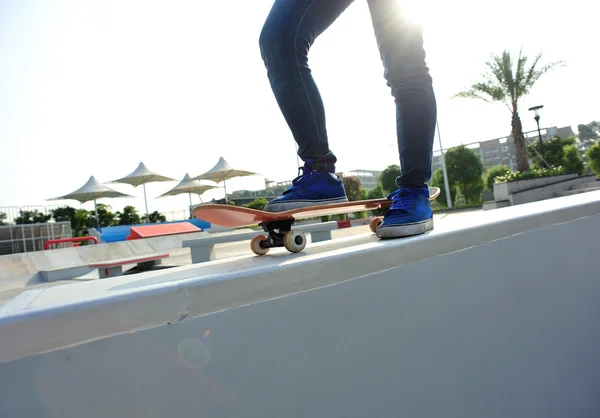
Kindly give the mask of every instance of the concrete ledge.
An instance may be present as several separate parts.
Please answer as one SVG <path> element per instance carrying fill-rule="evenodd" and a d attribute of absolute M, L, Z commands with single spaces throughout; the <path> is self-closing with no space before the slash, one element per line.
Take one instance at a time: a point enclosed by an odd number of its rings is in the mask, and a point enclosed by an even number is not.
<path fill-rule="evenodd" d="M 371 235 L 318 243 L 305 254 L 278 253 L 271 257 L 242 257 L 226 262 L 216 261 L 163 274 L 151 273 L 117 283 L 100 281 L 49 288 L 0 317 L 0 416 L 26 418 L 77 417 L 98 418 L 142 415 L 146 418 L 203 416 L 224 417 L 332 417 L 401 416 L 458 418 L 484 417 L 493 412 L 503 417 L 585 418 L 598 416 L 597 383 L 600 379 L 600 335 L 598 329 L 600 283 L 594 258 L 600 250 L 597 234 L 600 224 L 600 193 L 592 193 L 474 214 L 461 224 L 442 224 L 429 234 L 401 240 L 379 241 Z"/>
<path fill-rule="evenodd" d="M 249 230 L 242 232 L 237 231 L 231 232 L 227 232 L 197 239 L 182 241 L 182 247 L 186 248 L 190 248 L 192 263 L 196 264 L 215 260 L 215 252 L 214 245 L 219 244 L 249 240 L 256 236 L 264 233 L 259 230 Z M 331 240 L 332 236 L 331 231 L 339 228 L 336 221 L 320 222 L 307 224 L 296 226 L 293 228 L 311 235 L 311 242 L 313 243 Z"/>
<path fill-rule="evenodd" d="M 501 203 L 495 206 L 491 202 L 484 204 L 484 210 L 495 209 L 503 206 L 507 201 L 511 205 L 519 205 L 553 198 L 559 196 L 559 193 L 582 185 L 595 177 L 591 175 L 578 176 L 577 174 L 566 174 L 563 175 L 499 183 L 494 184 L 494 200 Z"/>
<path fill-rule="evenodd" d="M 506 200 L 501 200 L 503 201 L 493 201 L 483 202 L 482 206 L 483 210 L 489 210 L 501 208 L 510 206 L 510 201 Z"/>
<path fill-rule="evenodd" d="M 596 185 L 578 188 L 572 188 L 566 191 L 560 192 L 555 193 L 555 197 L 569 196 L 570 195 L 582 193 L 587 193 L 593 191 L 600 190 L 600 184 Z"/>
<path fill-rule="evenodd" d="M 66 267 L 60 267 L 49 269 L 39 271 L 40 281 L 44 283 L 59 281 L 64 280 L 70 280 L 84 275 L 88 273 L 94 269 L 85 265 L 80 266 Z"/>
<path fill-rule="evenodd" d="M 478 213 L 463 224 L 447 224 L 426 234 L 404 239 L 381 241 L 371 234 L 318 243 L 297 254 L 280 251 L 264 257 L 247 256 L 175 268 L 165 271 L 141 273 L 132 277 L 124 277 L 117 282 L 100 280 L 48 288 L 21 312 L 0 318 L 0 362 L 48 351 L 95 339 L 178 321 L 183 318 L 202 315 L 259 301 L 342 282 L 354 278 L 397 267 L 410 262 L 446 254 L 548 225 L 600 214 L 600 191 Z"/>
<path fill-rule="evenodd" d="M 169 254 L 153 254 L 149 255 L 139 256 L 91 264 L 87 267 L 98 269 L 99 279 L 117 277 L 123 275 L 123 265 L 136 264 L 142 270 L 149 270 L 154 266 L 161 263 L 162 259 L 169 257 Z"/>
<path fill-rule="evenodd" d="M 327 222 L 323 222 L 300 226 L 295 229 L 302 230 L 302 232 L 311 234 L 311 242 L 314 243 L 330 240 L 332 239 L 331 231 L 338 229 L 338 221 L 331 221 Z"/>
<path fill-rule="evenodd" d="M 24 310 L 34 301 L 36 297 L 40 295 L 46 289 L 37 289 L 27 290 L 23 292 L 8 302 L 0 306 L 0 317 L 10 315 Z"/>
<path fill-rule="evenodd" d="M 508 182 L 496 183 L 493 186 L 494 200 L 510 200 L 510 195 L 521 192 L 530 190 L 541 187 L 574 179 L 579 176 L 576 174 L 565 174 L 560 175 L 530 179 L 526 179 Z"/>
<path fill-rule="evenodd" d="M 203 263 L 208 261 L 215 260 L 215 253 L 214 246 L 218 244 L 248 240 L 261 233 L 258 231 L 243 231 L 245 232 L 231 231 L 191 240 L 186 240 L 182 241 L 182 247 L 186 248 L 190 248 L 191 259 L 193 264 Z"/>
<path fill-rule="evenodd" d="M 534 188 L 527 190 L 522 190 L 515 193 L 510 196 L 511 205 L 518 205 L 556 197 L 556 193 L 588 182 L 588 181 L 595 176 L 576 176 L 577 177 L 563 180 L 559 182 L 551 183 L 541 187 Z"/>

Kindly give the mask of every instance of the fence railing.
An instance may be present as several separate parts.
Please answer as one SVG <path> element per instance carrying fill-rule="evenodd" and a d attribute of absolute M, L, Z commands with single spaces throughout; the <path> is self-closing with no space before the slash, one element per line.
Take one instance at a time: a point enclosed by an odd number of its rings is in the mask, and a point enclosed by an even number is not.
<path fill-rule="evenodd" d="M 44 246 L 44 250 L 48 250 L 49 249 L 51 245 L 57 244 L 68 243 L 72 243 L 75 245 L 79 245 L 74 243 L 78 243 L 86 241 L 92 241 L 95 243 L 93 244 L 98 244 L 98 239 L 94 236 L 87 236 L 85 237 L 81 237 L 67 238 L 50 240 L 45 242 Z"/>
<path fill-rule="evenodd" d="M 50 240 L 72 238 L 71 226 L 69 222 L 54 222 L 52 223 L 36 224 L 16 225 L 0 226 L 0 255 L 14 254 L 28 252 L 39 251 L 43 250 L 46 242 Z"/>

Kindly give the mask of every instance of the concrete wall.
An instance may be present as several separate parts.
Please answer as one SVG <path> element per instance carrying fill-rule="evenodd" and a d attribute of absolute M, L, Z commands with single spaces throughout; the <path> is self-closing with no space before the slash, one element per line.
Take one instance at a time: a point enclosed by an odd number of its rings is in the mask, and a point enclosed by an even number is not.
<path fill-rule="evenodd" d="M 591 193 L 481 213 L 464 224 L 403 240 L 376 241 L 348 247 L 343 243 L 316 243 L 308 253 L 245 258 L 232 262 L 220 261 L 122 280 L 90 282 L 48 289 L 26 309 L 0 317 L 0 417 L 141 417 L 150 418 L 205 416 L 217 417 L 423 417 L 468 418 L 491 417 L 530 418 L 599 417 L 600 405 L 597 394 L 600 383 L 600 282 L 595 261 L 600 250 L 600 193 Z"/>
<path fill-rule="evenodd" d="M 593 181 L 595 177 L 594 175 L 582 176 L 575 174 L 569 174 L 565 175 L 536 179 L 531 179 L 505 183 L 494 184 L 494 203 L 488 201 L 484 206 L 485 210 L 505 206 L 509 203 L 511 205 L 518 205 L 553 198 L 559 193 L 584 184 Z"/>
<path fill-rule="evenodd" d="M 560 183 L 549 184 L 545 186 L 530 190 L 519 192 L 511 195 L 510 200 L 513 205 L 528 203 L 539 200 L 553 198 L 559 193 L 584 184 L 593 180 L 596 176 L 592 175 L 593 176 L 582 176 L 564 181 Z"/>
<path fill-rule="evenodd" d="M 555 183 L 559 183 L 571 179 L 577 178 L 578 174 L 566 174 L 562 175 L 532 179 L 528 179 L 516 181 L 497 183 L 494 184 L 493 188 L 495 200 L 508 200 L 511 195 L 521 191 L 544 186 Z"/>

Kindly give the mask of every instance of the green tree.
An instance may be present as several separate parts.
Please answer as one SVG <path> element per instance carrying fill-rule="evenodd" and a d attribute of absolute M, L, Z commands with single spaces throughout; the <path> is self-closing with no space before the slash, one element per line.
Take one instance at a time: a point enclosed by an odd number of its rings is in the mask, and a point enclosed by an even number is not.
<path fill-rule="evenodd" d="M 529 57 L 523 55 L 520 50 L 516 65 L 509 51 L 505 50 L 500 55 L 492 54 L 490 59 L 486 64 L 488 72 L 483 76 L 483 80 L 475 83 L 467 90 L 458 93 L 454 97 L 480 99 L 489 103 L 498 102 L 504 103 L 511 113 L 511 134 L 515 144 L 518 170 L 524 172 L 529 170 L 528 156 L 526 143 L 519 114 L 519 101 L 528 94 L 536 82 L 547 72 L 558 66 L 563 64 L 560 60 L 542 67 L 538 67 L 542 54 L 538 54 L 528 67 Z"/>
<path fill-rule="evenodd" d="M 15 220 L 16 225 L 29 224 L 45 223 L 49 221 L 52 217 L 51 215 L 46 215 L 42 213 L 37 210 L 30 211 L 26 211 L 20 210 L 20 214 Z"/>
<path fill-rule="evenodd" d="M 166 216 L 158 211 L 153 211 L 155 212 L 150 213 L 148 217 L 149 217 L 149 221 L 148 223 L 153 223 L 166 222 Z M 147 222 L 147 216 L 143 215 L 141 219 L 143 223 Z"/>
<path fill-rule="evenodd" d="M 267 199 L 263 198 L 256 198 L 255 200 L 248 204 L 243 206 L 245 207 L 258 210 L 264 210 L 265 205 L 268 203 Z"/>
<path fill-rule="evenodd" d="M 378 199 L 385 198 L 386 194 L 381 184 L 379 182 L 374 188 L 366 192 L 366 199 Z M 375 216 L 381 216 L 385 214 L 385 210 L 381 210 L 371 210 L 361 214 L 360 216 L 365 217 L 369 214 Z"/>
<path fill-rule="evenodd" d="M 51 211 L 51 215 L 53 219 L 57 222 L 71 222 L 75 215 L 76 209 L 72 207 L 68 206 L 64 206 L 55 209 Z"/>
<path fill-rule="evenodd" d="M 226 204 L 230 205 L 235 206 L 236 204 L 234 200 L 228 199 L 226 202 L 225 198 L 221 198 L 223 199 L 215 200 L 214 203 L 217 204 Z"/>
<path fill-rule="evenodd" d="M 354 176 L 343 177 L 343 183 L 346 193 L 347 197 L 349 201 L 356 201 L 361 200 L 362 194 L 362 188 L 361 183 L 358 177 Z"/>
<path fill-rule="evenodd" d="M 9 224 L 6 222 L 7 216 L 4 212 L 0 212 L 0 226 L 3 226 Z"/>
<path fill-rule="evenodd" d="M 141 219 L 139 214 L 136 208 L 130 205 L 124 207 L 122 212 L 118 212 L 114 215 L 118 218 L 118 225 L 133 225 L 141 223 Z"/>
<path fill-rule="evenodd" d="M 283 186 L 277 186 L 271 189 L 272 196 L 279 196 L 283 194 L 283 192 L 287 189 Z"/>
<path fill-rule="evenodd" d="M 578 138 L 582 148 L 586 149 L 593 145 L 595 141 L 600 138 L 600 122 L 594 121 L 588 124 L 582 124 L 578 125 Z"/>
<path fill-rule="evenodd" d="M 390 193 L 397 189 L 396 180 L 401 174 L 401 170 L 399 165 L 391 165 L 384 169 L 379 178 L 379 182 L 381 185 L 384 193 Z"/>
<path fill-rule="evenodd" d="M 575 144 L 575 137 L 566 138 L 562 138 L 555 136 L 543 142 L 543 157 L 550 167 L 558 167 L 563 165 L 565 156 L 565 146 Z M 536 168 L 548 168 L 540 158 L 541 152 L 539 142 L 538 140 L 528 145 L 529 154 L 533 162 L 533 166 Z"/>
<path fill-rule="evenodd" d="M 431 180 L 431 186 L 440 188 L 441 192 L 437 200 L 442 207 L 447 207 L 447 201 L 445 184 L 444 179 L 443 170 L 438 168 L 433 174 Z M 451 202 L 453 206 L 456 199 L 457 192 L 455 188 L 452 183 L 450 178 L 449 178 Z"/>
<path fill-rule="evenodd" d="M 368 191 L 367 195 L 367 199 L 376 199 L 383 198 L 386 196 L 385 192 L 382 187 L 381 184 L 376 184 L 378 185 L 374 188 Z"/>
<path fill-rule="evenodd" d="M 474 178 L 472 182 L 466 184 L 466 189 L 463 189 L 463 195 L 465 196 L 465 200 L 467 204 L 477 204 L 481 203 L 482 193 L 485 188 L 485 183 L 483 177 L 479 176 L 478 178 Z"/>
<path fill-rule="evenodd" d="M 462 145 L 457 147 L 449 149 L 445 155 L 448 176 L 450 181 L 458 187 L 463 195 L 467 204 L 477 202 L 481 197 L 481 193 L 484 187 L 482 176 L 483 170 L 483 165 L 478 154 L 465 146 Z"/>
<path fill-rule="evenodd" d="M 565 168 L 567 173 L 575 173 L 582 175 L 585 170 L 584 164 L 576 145 L 576 140 L 574 136 L 567 138 L 562 138 L 555 136 L 544 142 L 543 147 L 544 154 L 542 158 L 552 167 L 557 167 L 561 166 Z M 540 158 L 541 153 L 540 151 L 539 142 L 536 141 L 528 146 L 533 163 L 535 168 L 546 168 L 546 166 Z"/>
<path fill-rule="evenodd" d="M 579 175 L 584 175 L 585 169 L 583 161 L 579 154 L 578 150 L 575 144 L 574 144 L 564 146 L 564 156 L 562 165 L 565 169 L 567 173 L 575 173 Z"/>
<path fill-rule="evenodd" d="M 90 212 L 84 209 L 78 209 L 74 212 L 74 216 L 71 222 L 72 231 L 74 236 L 83 236 L 88 235 L 88 228 L 89 228 L 96 224 L 92 214 L 90 217 Z"/>
<path fill-rule="evenodd" d="M 116 224 L 116 215 L 111 212 L 111 206 L 102 203 L 98 203 L 96 207 L 98 215 L 98 227 L 105 227 L 112 226 Z M 95 214 L 94 210 L 89 212 L 89 225 L 96 225 Z"/>
<path fill-rule="evenodd" d="M 89 212 L 83 209 L 78 209 L 68 206 L 63 206 L 51 211 L 52 218 L 57 222 L 70 222 L 72 232 L 75 237 L 80 236 L 87 235 L 87 230 L 90 225 L 94 225 L 93 220 L 90 224 Z"/>
<path fill-rule="evenodd" d="M 486 173 L 486 185 L 487 189 L 492 190 L 493 190 L 493 186 L 495 182 L 495 178 L 502 175 L 507 174 L 505 173 L 512 171 L 506 166 L 500 165 L 498 166 L 494 166 L 488 169 Z"/>
<path fill-rule="evenodd" d="M 588 163 L 590 168 L 600 177 L 600 141 L 598 141 L 586 151 L 586 155 L 588 159 Z"/>

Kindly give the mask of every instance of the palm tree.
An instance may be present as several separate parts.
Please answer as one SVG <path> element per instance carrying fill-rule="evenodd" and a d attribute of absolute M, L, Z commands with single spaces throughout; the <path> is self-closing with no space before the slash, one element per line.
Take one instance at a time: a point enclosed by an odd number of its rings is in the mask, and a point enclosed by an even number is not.
<path fill-rule="evenodd" d="M 519 100 L 529 93 L 534 84 L 547 72 L 556 67 L 564 65 L 562 61 L 558 61 L 539 68 L 538 65 L 543 53 L 537 55 L 530 66 L 526 68 L 528 57 L 523 55 L 521 50 L 515 67 L 513 67 L 513 59 L 509 51 L 504 50 L 501 55 L 492 54 L 490 61 L 486 62 L 489 71 L 483 75 L 483 81 L 475 83 L 467 90 L 458 93 L 453 97 L 481 99 L 489 103 L 498 102 L 504 103 L 510 111 L 512 116 L 511 123 L 512 128 L 511 132 L 515 143 L 517 162 L 517 169 L 522 172 L 529 170 L 528 156 L 525 138 L 522 130 L 522 126 L 518 111 Z"/>

